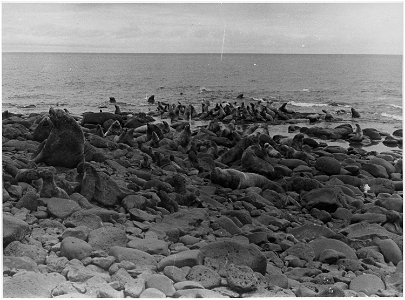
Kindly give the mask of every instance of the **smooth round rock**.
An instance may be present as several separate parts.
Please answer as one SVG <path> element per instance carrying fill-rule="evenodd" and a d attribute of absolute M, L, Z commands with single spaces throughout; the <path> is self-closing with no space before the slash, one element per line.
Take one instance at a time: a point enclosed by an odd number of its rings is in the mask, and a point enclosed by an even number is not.
<path fill-rule="evenodd" d="M 61 254 L 62 256 L 66 257 L 70 260 L 75 258 L 79 260 L 81 260 L 84 258 L 89 257 L 92 251 L 92 247 L 86 242 L 84 240 L 73 237 L 67 237 L 62 240 L 60 248 Z"/>
<path fill-rule="evenodd" d="M 166 257 L 161 260 L 158 265 L 158 270 L 162 270 L 163 269 L 167 266 L 175 266 L 180 268 L 185 266 L 189 266 L 191 267 L 195 265 L 202 264 L 203 260 L 202 258 L 202 254 L 200 250 L 186 250 Z"/>
<path fill-rule="evenodd" d="M 157 239 L 149 238 L 143 239 L 137 238 L 133 238 L 127 245 L 128 247 L 140 250 L 146 252 L 150 254 L 158 254 L 165 255 L 165 256 L 169 255 L 169 251 L 167 242 Z"/>
<path fill-rule="evenodd" d="M 336 159 L 332 157 L 322 156 L 323 157 L 319 157 L 316 161 L 315 168 L 320 171 L 328 175 L 336 175 L 340 174 L 341 167 L 340 162 Z"/>
<path fill-rule="evenodd" d="M 25 222 L 12 216 L 7 214 L 3 214 L 3 246 L 6 246 L 10 243 L 14 241 L 19 241 L 23 239 L 30 231 L 29 225 Z"/>
<path fill-rule="evenodd" d="M 81 209 L 79 205 L 74 201 L 69 199 L 59 198 L 51 198 L 46 200 L 48 211 L 50 214 L 58 218 L 64 219 L 70 215 L 74 212 L 79 210 Z"/>
<path fill-rule="evenodd" d="M 327 238 L 318 238 L 318 239 L 311 241 L 309 244 L 313 249 L 315 253 L 315 259 L 319 259 L 320 254 L 326 249 L 331 249 L 342 253 L 347 257 L 345 258 L 356 260 L 357 258 L 355 251 L 349 246 L 343 242 L 338 240 Z"/>
<path fill-rule="evenodd" d="M 363 292 L 367 295 L 371 295 L 376 293 L 377 291 L 385 289 L 385 285 L 383 281 L 377 276 L 372 274 L 364 274 L 354 278 L 350 283 L 349 288 L 354 291 L 359 292 Z"/>
<path fill-rule="evenodd" d="M 158 289 L 154 288 L 146 288 L 139 296 L 139 298 L 166 298 L 166 296 L 163 292 Z"/>
<path fill-rule="evenodd" d="M 402 260 L 402 254 L 401 250 L 397 244 L 391 239 L 382 239 L 376 238 L 374 241 L 378 246 L 385 259 L 389 262 L 391 262 L 395 265 Z"/>
<path fill-rule="evenodd" d="M 109 254 L 110 255 L 115 257 L 118 261 L 119 262 L 124 261 L 128 261 L 133 263 L 139 266 L 155 266 L 157 265 L 156 260 L 153 256 L 145 252 L 135 249 L 122 247 L 118 246 L 115 246 L 110 249 Z"/>

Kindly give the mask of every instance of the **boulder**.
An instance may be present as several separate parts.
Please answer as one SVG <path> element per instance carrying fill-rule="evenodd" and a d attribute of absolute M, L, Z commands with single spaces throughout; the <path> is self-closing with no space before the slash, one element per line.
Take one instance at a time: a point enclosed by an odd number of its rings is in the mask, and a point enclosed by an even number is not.
<path fill-rule="evenodd" d="M 138 266 L 153 266 L 153 267 L 157 265 L 156 259 L 151 255 L 143 251 L 142 251 L 135 249 L 128 248 L 117 246 L 113 246 L 109 251 L 109 255 L 111 255 L 115 257 L 118 261 L 119 262 L 124 261 L 128 261 L 133 263 L 137 265 Z"/>
<path fill-rule="evenodd" d="M 90 245 L 86 242 L 80 239 L 73 237 L 67 237 L 62 240 L 60 248 L 60 252 L 61 256 L 67 257 L 69 260 L 74 259 L 82 260 L 83 259 L 90 256 L 92 249 L 91 245 Z"/>
<path fill-rule="evenodd" d="M 114 246 L 126 247 L 127 241 L 127 237 L 125 231 L 121 229 L 114 227 L 102 227 L 94 230 L 89 233 L 88 242 L 91 246 L 95 249 L 103 250 L 107 252 Z"/>
<path fill-rule="evenodd" d="M 319 238 L 315 240 L 314 240 L 309 243 L 309 247 L 310 245 L 314 251 L 315 255 L 315 259 L 319 259 L 320 255 L 323 251 L 327 249 L 331 249 L 342 253 L 349 259 L 357 260 L 357 257 L 355 251 L 349 246 L 343 242 L 338 240 L 327 238 Z"/>
<path fill-rule="evenodd" d="M 24 244 L 18 241 L 13 241 L 5 248 L 3 253 L 7 256 L 24 257 L 28 257 L 32 259 L 38 264 L 44 264 L 48 252 L 41 247 L 36 245 Z"/>
<path fill-rule="evenodd" d="M 232 263 L 245 265 L 260 273 L 265 274 L 266 270 L 267 262 L 266 258 L 256 246 L 252 244 L 243 244 L 239 242 L 226 240 L 224 241 L 212 242 L 200 249 L 205 265 L 213 268 L 218 271 L 223 271 L 227 264 Z"/>
<path fill-rule="evenodd" d="M 356 277 L 352 279 L 349 286 L 350 290 L 353 290 L 357 292 L 362 292 L 369 296 L 375 294 L 377 291 L 385 289 L 385 285 L 383 281 L 377 276 L 372 274 L 363 274 L 361 275 Z"/>
<path fill-rule="evenodd" d="M 330 212 L 334 212 L 339 207 L 346 207 L 346 197 L 340 188 L 332 187 L 325 187 L 323 188 L 314 189 L 306 193 L 302 197 L 302 201 L 308 209 L 315 208 L 313 207 Z"/>
<path fill-rule="evenodd" d="M 362 165 L 362 169 L 366 171 L 376 178 L 389 178 L 389 176 L 385 167 L 382 166 L 377 164 L 367 163 Z"/>
<path fill-rule="evenodd" d="M 82 208 L 74 201 L 69 199 L 57 198 L 53 198 L 55 197 L 44 200 L 46 199 L 42 200 L 47 204 L 48 211 L 51 215 L 56 217 L 59 218 L 64 219 L 69 216 L 74 212 L 79 210 Z"/>
<path fill-rule="evenodd" d="M 340 174 L 340 171 L 341 167 L 340 162 L 336 159 L 332 157 L 328 157 L 324 156 L 323 157 L 319 157 L 316 161 L 315 168 L 321 172 L 325 173 L 327 175 L 336 175 Z"/>
<path fill-rule="evenodd" d="M 66 281 L 65 277 L 57 273 L 53 273 L 43 274 L 29 271 L 27 272 L 19 273 L 12 277 L 8 279 L 4 279 L 3 286 L 3 297 L 8 298 L 30 298 L 34 297 L 39 298 L 50 298 L 52 290 L 61 283 Z"/>
<path fill-rule="evenodd" d="M 256 289 L 258 278 L 250 267 L 246 266 L 242 266 L 231 264 L 226 268 L 226 276 L 228 285 L 231 289 L 241 293 L 249 292 Z"/>
<path fill-rule="evenodd" d="M 197 265 L 192 267 L 186 278 L 189 280 L 194 281 L 199 283 L 205 288 L 210 289 L 214 287 L 219 286 L 221 282 L 221 278 L 219 274 L 217 272 L 212 269 L 202 265 Z"/>
<path fill-rule="evenodd" d="M 159 262 L 158 266 L 158 270 L 162 270 L 166 268 L 168 266 L 174 266 L 179 268 L 187 266 L 189 267 L 193 267 L 193 266 L 202 264 L 203 260 L 202 254 L 200 250 L 187 250 L 174 254 L 170 255 L 164 258 L 160 261 Z"/>
<path fill-rule="evenodd" d="M 165 256 L 169 255 L 168 243 L 162 240 L 150 238 L 141 239 L 139 238 L 134 238 L 129 242 L 128 243 L 127 247 L 140 250 L 150 254 L 156 254 L 165 255 Z"/>
<path fill-rule="evenodd" d="M 127 195 L 122 191 L 120 186 L 109 176 L 105 173 L 101 171 L 97 171 L 92 165 L 88 163 L 84 163 L 83 167 L 84 171 L 84 175 L 81 184 L 81 189 L 80 193 L 90 201 L 93 200 L 103 205 L 108 206 L 112 206 L 118 203 L 122 199 Z"/>
<path fill-rule="evenodd" d="M 8 245 L 10 243 L 14 241 L 21 241 L 30 231 L 29 225 L 25 222 L 13 216 L 7 214 L 3 214 L 3 245 L 4 247 Z"/>
<path fill-rule="evenodd" d="M 96 113 L 92 112 L 87 112 L 83 113 L 83 118 L 81 122 L 81 125 L 88 124 L 99 124 L 101 125 L 108 120 L 118 120 L 121 124 L 122 122 L 122 116 L 115 114 L 107 112 L 100 112 Z"/>

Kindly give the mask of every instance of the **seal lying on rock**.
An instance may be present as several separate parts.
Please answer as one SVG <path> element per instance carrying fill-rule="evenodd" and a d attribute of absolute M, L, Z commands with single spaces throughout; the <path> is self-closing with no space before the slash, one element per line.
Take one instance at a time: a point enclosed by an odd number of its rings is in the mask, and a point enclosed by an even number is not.
<path fill-rule="evenodd" d="M 222 169 L 215 167 L 211 174 L 211 181 L 215 184 L 220 184 L 221 186 L 228 187 L 234 189 L 244 189 L 250 187 L 259 187 L 263 189 L 269 188 L 277 191 L 278 192 L 283 192 L 283 189 L 273 182 L 269 180 L 265 177 L 261 175 L 253 173 L 242 172 L 234 169 Z"/>
<path fill-rule="evenodd" d="M 71 168 L 76 167 L 78 163 L 82 162 L 84 157 L 84 136 L 81 128 L 74 118 L 64 112 L 63 110 L 50 108 L 49 113 L 49 117 L 53 127 L 47 139 L 40 145 L 38 154 L 33 159 L 35 163 L 44 162 L 49 165 Z"/>

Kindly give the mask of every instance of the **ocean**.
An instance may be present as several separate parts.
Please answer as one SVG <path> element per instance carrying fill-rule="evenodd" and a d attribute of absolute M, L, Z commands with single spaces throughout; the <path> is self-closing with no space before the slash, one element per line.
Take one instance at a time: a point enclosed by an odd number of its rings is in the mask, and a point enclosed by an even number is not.
<path fill-rule="evenodd" d="M 189 103 L 196 104 L 197 113 L 201 111 L 201 101 L 207 99 L 213 102 L 235 101 L 238 94 L 243 93 L 246 99 L 265 99 L 274 101 L 274 106 L 288 101 L 290 109 L 305 112 L 320 112 L 324 109 L 333 113 L 341 109 L 342 114 L 337 116 L 351 121 L 350 107 L 354 107 L 361 115 L 362 126 L 371 126 L 392 133 L 394 129 L 402 127 L 402 56 L 380 55 L 295 55 L 273 54 L 224 54 L 221 61 L 221 54 L 94 54 L 72 53 L 2 53 L 2 109 L 20 113 L 41 112 L 46 111 L 51 107 L 67 108 L 72 114 L 80 114 L 86 111 L 114 111 L 114 106 L 109 103 L 109 97 L 115 97 L 122 111 L 148 111 L 157 109 L 146 102 L 148 96 L 155 95 L 156 101 Z"/>

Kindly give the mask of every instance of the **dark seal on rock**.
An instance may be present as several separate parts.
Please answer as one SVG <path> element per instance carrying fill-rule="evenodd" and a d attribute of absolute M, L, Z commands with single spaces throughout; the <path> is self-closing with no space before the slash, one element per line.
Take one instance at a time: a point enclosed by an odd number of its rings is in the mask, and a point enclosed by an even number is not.
<path fill-rule="evenodd" d="M 40 145 L 39 152 L 34 159 L 35 163 L 44 162 L 49 165 L 73 168 L 77 166 L 77 164 L 83 161 L 84 153 L 84 136 L 81 128 L 75 120 L 74 118 L 64 112 L 63 110 L 50 108 L 49 112 L 49 116 L 52 123 L 53 127 L 46 141 Z"/>

